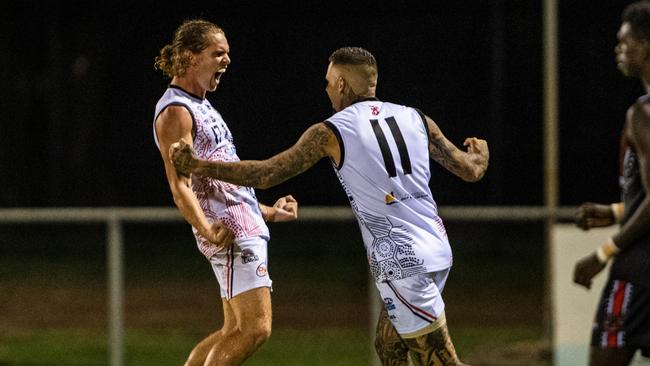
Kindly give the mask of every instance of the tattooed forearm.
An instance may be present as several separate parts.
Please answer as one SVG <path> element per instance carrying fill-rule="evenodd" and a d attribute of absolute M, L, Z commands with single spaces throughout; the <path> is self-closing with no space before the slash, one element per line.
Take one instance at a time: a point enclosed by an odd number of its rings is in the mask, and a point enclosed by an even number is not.
<path fill-rule="evenodd" d="M 444 325 L 434 331 L 416 338 L 404 339 L 410 350 L 412 359 L 416 365 L 427 365 L 460 366 L 464 365 L 458 358 L 454 346 L 448 333 L 447 326 Z"/>
<path fill-rule="evenodd" d="M 429 146 L 430 157 L 448 170 L 462 179 L 467 180 L 471 178 L 471 173 L 466 169 L 466 165 L 459 155 L 460 151 L 443 136 L 432 131 L 429 136 L 430 141 Z"/>
<path fill-rule="evenodd" d="M 384 307 L 379 317 L 379 319 L 376 330 L 375 347 L 377 354 L 381 361 L 383 366 L 404 366 L 409 365 L 408 360 L 408 348 L 395 329 L 388 317 L 387 311 Z"/>
<path fill-rule="evenodd" d="M 435 122 L 427 117 L 427 121 L 429 128 L 429 149 L 430 157 L 451 172 L 462 179 L 469 182 L 474 182 L 480 180 L 486 172 L 489 159 L 489 151 L 486 141 L 476 138 L 469 138 L 465 140 L 466 152 L 459 149 L 446 138 Z"/>
<path fill-rule="evenodd" d="M 325 148 L 335 137 L 329 129 L 324 124 L 320 123 L 311 127 L 304 133 L 296 144 L 287 150 L 263 161 L 255 161 L 251 160 L 228 163 L 205 161 L 199 161 L 193 173 L 208 176 L 235 184 L 257 188 L 268 188 L 281 183 L 305 171 L 327 155 Z"/>

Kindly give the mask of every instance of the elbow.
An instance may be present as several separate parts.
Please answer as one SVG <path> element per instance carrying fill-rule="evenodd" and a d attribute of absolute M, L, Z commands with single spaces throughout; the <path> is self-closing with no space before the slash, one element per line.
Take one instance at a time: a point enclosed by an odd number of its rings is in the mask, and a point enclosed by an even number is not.
<path fill-rule="evenodd" d="M 186 202 L 184 198 L 184 189 L 188 189 L 190 187 L 185 185 L 181 180 L 178 180 L 170 182 L 170 190 L 172 195 L 173 201 L 177 208 L 182 210 L 184 207 Z"/>

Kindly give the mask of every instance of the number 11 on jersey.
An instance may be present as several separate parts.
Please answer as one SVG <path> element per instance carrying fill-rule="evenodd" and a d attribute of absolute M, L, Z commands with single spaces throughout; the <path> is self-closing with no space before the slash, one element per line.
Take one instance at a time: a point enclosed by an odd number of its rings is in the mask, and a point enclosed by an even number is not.
<path fill-rule="evenodd" d="M 404 174 L 407 175 L 412 172 L 409 154 L 402 134 L 394 117 L 387 117 L 385 120 L 390 130 L 394 140 L 397 146 Z M 379 121 L 375 119 L 371 119 L 370 122 L 379 145 L 385 165 L 387 171 L 390 177 L 394 177 L 397 175 L 394 160 L 389 147 L 388 142 L 379 124 Z"/>

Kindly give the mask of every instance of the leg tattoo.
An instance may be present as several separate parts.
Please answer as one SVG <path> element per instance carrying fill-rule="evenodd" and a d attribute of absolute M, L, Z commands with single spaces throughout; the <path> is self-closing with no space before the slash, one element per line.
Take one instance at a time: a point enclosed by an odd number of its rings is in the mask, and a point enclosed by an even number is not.
<path fill-rule="evenodd" d="M 383 366 L 404 366 L 408 365 L 408 348 L 395 329 L 388 316 L 386 309 L 383 308 L 378 321 L 376 331 L 375 348 Z"/>
<path fill-rule="evenodd" d="M 425 366 L 460 366 L 464 365 L 458 358 L 454 347 L 445 324 L 432 332 L 415 338 L 403 339 L 408 346 L 411 353 L 411 357 L 415 364 Z"/>

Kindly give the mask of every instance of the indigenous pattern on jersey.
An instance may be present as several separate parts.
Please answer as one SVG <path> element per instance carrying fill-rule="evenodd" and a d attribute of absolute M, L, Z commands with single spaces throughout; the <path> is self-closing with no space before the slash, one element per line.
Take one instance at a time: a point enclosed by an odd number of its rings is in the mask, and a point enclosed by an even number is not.
<path fill-rule="evenodd" d="M 252 188 L 235 185 L 204 176 L 192 175 L 192 188 L 206 217 L 211 221 L 220 220 L 234 233 L 236 241 L 254 237 L 259 237 L 269 241 L 269 231 L 262 217 L 257 199 Z M 221 116 L 208 100 L 191 94 L 175 86 L 170 86 L 163 95 L 156 105 L 154 121 L 154 137 L 157 145 L 159 145 L 155 130 L 155 122 L 162 111 L 170 105 L 183 106 L 190 112 L 193 120 L 193 146 L 199 158 L 212 161 L 239 161 L 233 141 L 232 134 Z M 199 250 L 208 258 L 212 256 L 219 251 L 193 228 Z"/>
<path fill-rule="evenodd" d="M 335 114 L 325 122 L 338 138 L 341 152 L 340 165 L 334 169 L 347 195 L 360 227 L 372 274 L 378 282 L 406 278 L 419 273 L 439 271 L 450 267 L 452 263 L 451 250 L 443 223 L 437 212 L 437 207 L 428 185 L 430 174 L 427 127 L 422 114 L 414 108 L 382 102 L 373 98 L 360 101 Z"/>
<path fill-rule="evenodd" d="M 630 281 L 636 285 L 650 288 L 650 232 L 646 232 L 646 235 L 638 239 L 635 243 L 631 244 L 622 251 L 616 256 L 612 265 L 611 273 L 613 278 Z M 644 200 L 646 196 L 641 177 L 638 158 L 636 153 L 627 140 L 625 130 L 622 135 L 621 144 L 621 157 L 620 168 L 621 174 L 619 179 L 621 190 L 621 198 L 625 206 L 625 211 L 621 222 L 623 226 L 636 211 Z M 650 103 L 650 96 L 646 95 L 638 99 L 640 103 Z"/>

